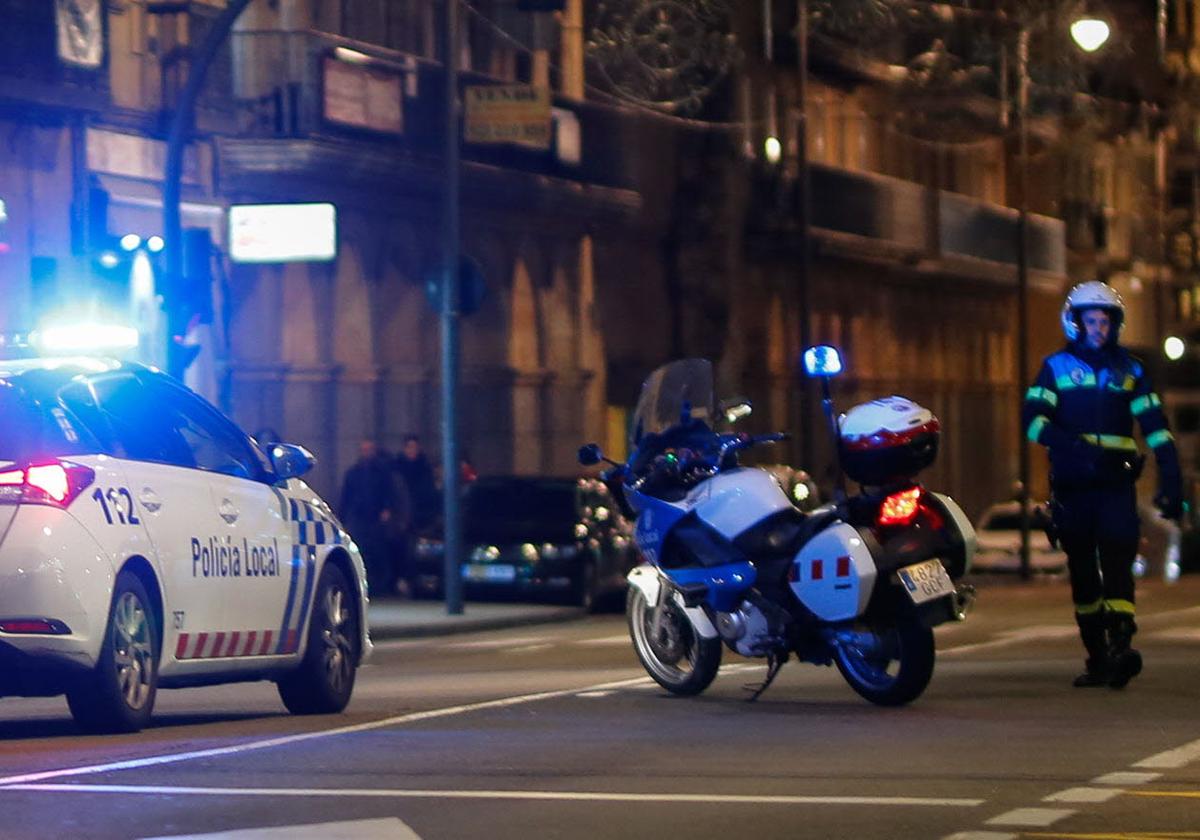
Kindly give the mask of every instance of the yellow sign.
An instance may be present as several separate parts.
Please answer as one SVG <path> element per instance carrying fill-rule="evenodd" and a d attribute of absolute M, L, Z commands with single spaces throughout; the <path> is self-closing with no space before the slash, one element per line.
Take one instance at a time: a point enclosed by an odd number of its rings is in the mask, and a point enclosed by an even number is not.
<path fill-rule="evenodd" d="M 487 144 L 506 143 L 548 150 L 551 140 L 551 103 L 548 89 L 525 85 L 493 85 L 489 86 L 468 86 L 465 90 L 465 140 L 469 143 Z"/>

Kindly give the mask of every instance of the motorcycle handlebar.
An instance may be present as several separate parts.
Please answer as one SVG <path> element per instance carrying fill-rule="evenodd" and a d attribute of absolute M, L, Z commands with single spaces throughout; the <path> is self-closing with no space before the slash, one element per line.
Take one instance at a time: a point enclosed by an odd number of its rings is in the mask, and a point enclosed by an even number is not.
<path fill-rule="evenodd" d="M 698 471 L 714 474 L 719 470 L 725 457 L 731 453 L 760 444 L 777 442 L 790 439 L 790 435 L 783 433 L 771 433 L 754 436 L 743 433 L 734 435 L 723 435 L 719 437 L 716 452 L 711 454 L 686 448 L 678 449 L 670 458 L 660 455 L 652 461 L 649 469 L 642 475 L 626 483 L 629 489 L 636 492 L 649 482 L 658 478 Z M 624 476 L 627 480 L 631 475 L 625 466 Z"/>

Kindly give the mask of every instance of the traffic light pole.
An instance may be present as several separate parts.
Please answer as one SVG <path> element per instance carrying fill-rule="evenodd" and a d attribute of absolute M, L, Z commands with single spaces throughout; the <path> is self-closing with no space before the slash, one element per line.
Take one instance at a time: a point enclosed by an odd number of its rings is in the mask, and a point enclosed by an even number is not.
<path fill-rule="evenodd" d="M 460 157 L 458 107 L 458 0 L 445 0 L 444 91 L 445 106 L 444 193 L 442 206 L 441 325 L 442 449 L 443 479 L 443 576 L 446 613 L 452 615 L 463 614 L 462 576 L 460 568 L 462 535 L 459 499 L 460 476 L 457 433 L 457 399 L 459 368 L 459 342 L 460 294 L 458 278 L 460 257 Z"/>
<path fill-rule="evenodd" d="M 181 381 L 188 361 L 182 352 L 181 341 L 187 328 L 186 313 L 181 310 L 179 301 L 171 299 L 180 287 L 183 271 L 183 252 L 181 210 L 181 180 L 183 156 L 194 118 L 195 106 L 214 58 L 226 40 L 236 20 L 252 0 L 230 0 L 215 21 L 198 50 L 193 53 L 188 77 L 171 118 L 167 144 L 163 186 L 163 225 L 165 276 L 162 287 L 166 292 L 163 303 L 167 319 L 168 333 L 166 353 L 168 373 Z"/>

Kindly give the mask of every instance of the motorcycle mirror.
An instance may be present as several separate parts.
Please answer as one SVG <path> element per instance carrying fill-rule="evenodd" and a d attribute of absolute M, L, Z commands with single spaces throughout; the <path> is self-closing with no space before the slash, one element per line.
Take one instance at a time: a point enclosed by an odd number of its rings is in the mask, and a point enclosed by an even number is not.
<path fill-rule="evenodd" d="M 733 423 L 742 418 L 748 416 L 752 413 L 752 403 L 747 399 L 743 397 L 737 397 L 722 401 L 720 409 L 726 421 L 730 423 Z"/>
<path fill-rule="evenodd" d="M 816 345 L 805 350 L 803 356 L 803 363 L 805 371 L 810 377 L 821 378 L 829 378 L 840 374 L 843 369 L 842 360 L 837 349 L 829 345 Z"/>
<path fill-rule="evenodd" d="M 599 445 L 595 443 L 590 443 L 581 447 L 578 451 L 578 460 L 581 465 L 586 466 L 591 466 L 601 462 L 603 459 L 602 451 Z"/>

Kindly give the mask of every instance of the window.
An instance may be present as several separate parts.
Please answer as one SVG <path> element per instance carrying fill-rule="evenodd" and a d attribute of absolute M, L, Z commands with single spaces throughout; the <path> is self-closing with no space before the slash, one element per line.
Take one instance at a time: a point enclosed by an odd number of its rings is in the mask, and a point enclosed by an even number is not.
<path fill-rule="evenodd" d="M 253 451 L 248 438 L 234 425 L 202 400 L 184 389 L 160 380 L 144 382 L 131 374 L 93 380 L 90 390 L 63 392 L 64 404 L 87 422 L 114 453 L 130 459 L 193 468 L 259 480 L 266 473 L 262 457 Z"/>
<path fill-rule="evenodd" d="M 92 394 L 99 407 L 97 419 L 101 416 L 108 426 L 109 442 L 112 450 L 130 459 L 171 464 L 179 466 L 194 467 L 196 463 L 186 442 L 172 423 L 170 413 L 152 399 L 140 381 L 131 375 L 126 374 L 92 381 Z M 86 404 L 80 400 L 71 404 L 74 411 L 78 406 L 86 411 Z"/>
<path fill-rule="evenodd" d="M 61 407 L 51 405 L 48 409 L 10 383 L 0 380 L 0 461 L 28 461 L 77 454 L 89 454 L 99 451 L 99 444 Z"/>
<path fill-rule="evenodd" d="M 191 465 L 201 469 L 233 476 L 257 479 L 262 477 L 263 470 L 259 459 L 252 448 L 248 437 L 218 412 L 202 400 L 186 390 L 162 381 L 153 381 L 146 384 L 150 404 L 168 419 L 173 431 L 183 442 L 190 454 Z"/>

